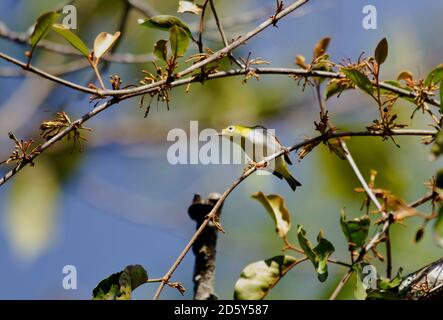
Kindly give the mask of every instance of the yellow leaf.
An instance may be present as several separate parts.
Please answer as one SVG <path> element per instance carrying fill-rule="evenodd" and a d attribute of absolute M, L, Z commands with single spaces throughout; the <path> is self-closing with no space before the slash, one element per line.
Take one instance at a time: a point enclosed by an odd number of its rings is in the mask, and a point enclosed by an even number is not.
<path fill-rule="evenodd" d="M 97 60 L 101 58 L 115 43 L 122 33 L 118 32 L 117 32 L 113 35 L 105 32 L 101 32 L 96 38 L 94 42 L 94 56 Z"/>
<path fill-rule="evenodd" d="M 253 198 L 257 200 L 265 207 L 267 211 L 271 216 L 275 223 L 276 227 L 276 231 L 280 238 L 285 238 L 290 229 L 291 225 L 291 217 L 288 208 L 286 207 L 284 199 L 281 196 L 273 194 L 265 195 L 261 191 L 252 195 L 252 199 Z"/>

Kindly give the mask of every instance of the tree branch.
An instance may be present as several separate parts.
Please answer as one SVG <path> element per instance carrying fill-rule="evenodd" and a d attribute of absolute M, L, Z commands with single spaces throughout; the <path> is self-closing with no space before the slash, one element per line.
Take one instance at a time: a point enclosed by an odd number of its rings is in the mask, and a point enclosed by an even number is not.
<path fill-rule="evenodd" d="M 38 68 L 31 66 L 27 68 L 25 63 L 14 58 L 6 54 L 0 52 L 0 58 L 18 66 L 25 70 L 43 77 L 49 80 L 73 89 L 79 91 L 90 94 L 97 94 L 101 96 L 119 96 L 123 95 L 127 98 L 138 96 L 157 90 L 158 88 L 167 83 L 166 80 L 158 81 L 151 84 L 130 89 L 116 90 L 96 90 L 70 82 L 61 78 L 55 76 Z M 283 75 L 303 77 L 316 77 L 334 79 L 344 78 L 344 75 L 338 72 L 333 72 L 313 70 L 307 70 L 299 68 L 282 68 L 264 67 L 260 68 L 234 69 L 212 73 L 207 76 L 208 80 L 230 77 L 235 76 L 245 75 L 252 71 L 258 74 L 269 75 Z M 401 97 L 414 99 L 418 96 L 413 92 L 393 86 L 387 83 L 381 82 L 380 87 L 393 93 L 397 94 Z M 172 87 L 178 86 L 200 81 L 196 76 L 191 76 L 187 78 L 174 81 L 168 85 Z M 440 101 L 427 96 L 426 101 L 432 105 L 438 107 L 440 106 Z"/>
<path fill-rule="evenodd" d="M 194 287 L 194 300 L 210 300 L 217 299 L 214 289 L 215 280 L 216 258 L 216 248 L 218 232 L 216 225 L 210 223 L 195 243 L 192 248 L 195 255 L 194 276 L 193 275 Z M 221 196 L 216 193 L 212 193 L 204 203 L 199 194 L 195 194 L 192 205 L 189 207 L 188 212 L 191 218 L 196 221 L 198 229 L 206 216 L 212 209 Z M 216 214 L 216 219 L 219 220 L 221 213 L 221 207 Z"/>

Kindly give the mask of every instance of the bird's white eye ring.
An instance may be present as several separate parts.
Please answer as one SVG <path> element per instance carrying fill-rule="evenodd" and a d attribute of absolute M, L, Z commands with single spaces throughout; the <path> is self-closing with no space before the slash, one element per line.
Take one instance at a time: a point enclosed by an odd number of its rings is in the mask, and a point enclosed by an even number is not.
<path fill-rule="evenodd" d="M 229 126 L 228 129 L 228 131 L 233 132 L 234 131 L 234 127 L 233 126 Z"/>

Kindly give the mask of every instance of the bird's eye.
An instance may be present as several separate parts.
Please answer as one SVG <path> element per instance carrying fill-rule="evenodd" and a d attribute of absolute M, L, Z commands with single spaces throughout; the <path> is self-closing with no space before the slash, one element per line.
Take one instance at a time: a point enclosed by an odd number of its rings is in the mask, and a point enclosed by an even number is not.
<path fill-rule="evenodd" d="M 233 126 L 229 126 L 228 129 L 228 131 L 233 132 L 234 131 L 234 127 Z"/>

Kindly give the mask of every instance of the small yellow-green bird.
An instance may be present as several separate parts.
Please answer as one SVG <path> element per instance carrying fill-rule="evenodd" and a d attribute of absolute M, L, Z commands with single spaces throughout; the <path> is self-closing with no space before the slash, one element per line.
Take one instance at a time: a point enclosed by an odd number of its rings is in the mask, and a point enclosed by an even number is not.
<path fill-rule="evenodd" d="M 221 131 L 220 135 L 228 138 L 233 137 L 233 142 L 241 146 L 247 157 L 256 163 L 264 160 L 268 157 L 285 149 L 285 148 L 273 133 L 269 130 L 262 126 L 249 127 L 240 125 L 231 125 Z M 268 163 L 268 167 L 274 168 L 272 174 L 287 181 L 293 191 L 295 191 L 296 187 L 301 185 L 292 175 L 288 168 L 287 163 L 293 165 L 287 153 L 283 156 L 272 160 Z"/>

